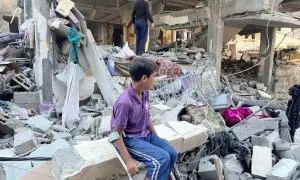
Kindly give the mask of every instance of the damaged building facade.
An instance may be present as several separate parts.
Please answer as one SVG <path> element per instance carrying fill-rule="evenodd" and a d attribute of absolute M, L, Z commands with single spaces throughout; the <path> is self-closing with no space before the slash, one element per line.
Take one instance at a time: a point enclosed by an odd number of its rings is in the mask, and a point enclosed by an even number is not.
<path fill-rule="evenodd" d="M 192 180 L 203 179 L 207 180 L 282 179 L 292 180 L 300 177 L 300 157 L 299 86 L 297 61 L 285 61 L 277 51 L 290 33 L 296 33 L 300 25 L 300 20 L 297 12 L 300 8 L 300 4 L 295 0 L 185 0 L 153 0 L 148 2 L 154 19 L 155 28 L 150 28 L 147 44 L 147 52 L 141 56 L 158 63 L 158 74 L 154 88 L 150 93 L 151 108 L 150 112 L 159 136 L 167 140 L 179 154 L 171 180 Z M 111 129 L 112 105 L 121 92 L 130 84 L 129 65 L 135 58 L 135 36 L 131 18 L 134 0 L 119 0 L 115 1 L 103 0 L 30 0 L 8 1 L 0 1 L 0 61 L 0 180 L 67 179 L 144 179 L 145 175 L 142 170 L 135 178 L 129 175 L 123 160 L 108 139 Z M 237 45 L 233 43 L 237 35 L 250 35 L 256 33 L 260 34 L 255 58 L 236 60 L 223 60 L 237 53 Z M 275 36 L 279 28 L 289 30 L 279 37 Z"/>

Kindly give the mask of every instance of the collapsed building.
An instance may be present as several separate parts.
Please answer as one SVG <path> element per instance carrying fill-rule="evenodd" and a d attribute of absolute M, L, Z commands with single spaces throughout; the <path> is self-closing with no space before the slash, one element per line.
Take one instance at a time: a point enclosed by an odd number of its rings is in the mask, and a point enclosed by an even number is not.
<path fill-rule="evenodd" d="M 150 30 L 148 52 L 142 56 L 159 63 L 157 82 L 151 93 L 151 112 L 158 135 L 167 140 L 180 154 L 175 167 L 175 179 L 223 179 L 227 180 L 242 179 L 297 179 L 299 175 L 299 129 L 298 86 L 291 87 L 290 92 L 290 104 L 274 102 L 278 99 L 266 92 L 279 82 L 273 81 L 274 30 L 280 27 L 299 28 L 300 22 L 294 14 L 279 12 L 297 10 L 297 1 L 266 0 L 262 1 L 230 0 L 225 2 L 216 0 L 203 1 L 153 0 L 151 4 L 156 28 Z M 0 179 L 129 179 L 124 163 L 107 137 L 110 131 L 110 122 L 114 100 L 130 82 L 128 66 L 135 56 L 133 51 L 134 47 L 130 16 L 134 1 L 57 1 L 25 0 L 18 2 L 20 9 L 10 15 L 10 20 L 17 18 L 21 28 L 14 34 L 13 27 L 6 21 L 2 21 L 0 36 L 1 50 L 1 94 L 11 95 L 1 100 L 0 136 Z M 261 32 L 261 64 L 255 73 L 261 74 L 261 82 L 244 80 L 241 84 L 235 75 L 228 75 L 221 79 L 222 46 L 241 31 L 246 32 Z M 174 30 L 185 29 L 178 34 L 174 31 L 172 37 L 173 41 L 166 44 L 157 43 L 162 28 Z M 112 46 L 113 31 L 117 31 L 125 43 L 123 47 Z M 295 83 L 281 88 L 285 92 Z M 177 36 L 188 41 L 177 42 Z M 115 29 L 122 29 L 122 33 Z M 21 49 L 21 53 L 14 53 Z M 252 68 L 252 64 L 245 69 Z M 285 173 L 280 173 L 284 169 Z"/>

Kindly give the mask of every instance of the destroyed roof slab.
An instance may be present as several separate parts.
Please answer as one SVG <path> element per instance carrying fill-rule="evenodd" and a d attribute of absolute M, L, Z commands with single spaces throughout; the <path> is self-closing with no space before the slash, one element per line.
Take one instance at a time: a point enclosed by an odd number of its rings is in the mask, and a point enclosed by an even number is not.
<path fill-rule="evenodd" d="M 263 13 L 261 14 L 250 15 L 244 16 L 235 16 L 229 17 L 225 19 L 225 25 L 229 26 L 238 27 L 244 26 L 247 25 L 251 25 L 266 26 L 268 23 L 269 20 L 269 27 L 275 27 L 279 28 L 280 27 L 299 28 L 300 26 L 300 20 L 281 14 L 283 15 L 279 15 L 277 14 L 270 18 L 270 14 Z"/>

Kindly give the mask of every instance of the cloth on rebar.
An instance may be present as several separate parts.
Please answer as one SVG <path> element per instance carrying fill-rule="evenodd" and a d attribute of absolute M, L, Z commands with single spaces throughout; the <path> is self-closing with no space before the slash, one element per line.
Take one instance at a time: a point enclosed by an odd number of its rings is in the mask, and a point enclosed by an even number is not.
<path fill-rule="evenodd" d="M 286 114 L 289 120 L 290 132 L 293 142 L 296 129 L 300 127 L 300 115 L 299 117 L 300 109 L 300 85 L 295 85 L 289 89 L 289 95 L 292 96 L 288 103 Z"/>
<path fill-rule="evenodd" d="M 65 127 L 72 128 L 75 122 L 79 121 L 79 112 L 80 114 L 79 105 L 79 84 L 80 80 L 84 78 L 85 75 L 83 70 L 81 66 L 72 62 L 68 62 L 70 63 L 65 67 L 64 71 L 56 76 L 58 80 L 62 81 L 63 83 L 67 84 L 67 93 L 63 108 L 62 115 L 62 125 Z"/>
<path fill-rule="evenodd" d="M 71 59 L 73 63 L 77 64 L 79 60 L 78 57 L 78 46 L 80 39 L 80 35 L 76 28 L 72 28 L 74 27 L 68 29 L 66 34 L 67 34 L 69 42 L 71 43 L 70 53 Z"/>

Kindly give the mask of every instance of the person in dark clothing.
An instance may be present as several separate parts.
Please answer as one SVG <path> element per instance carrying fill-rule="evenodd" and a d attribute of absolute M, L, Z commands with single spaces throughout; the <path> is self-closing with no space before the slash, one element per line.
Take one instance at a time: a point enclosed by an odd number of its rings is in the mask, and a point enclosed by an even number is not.
<path fill-rule="evenodd" d="M 136 40 L 136 54 L 139 55 L 143 54 L 145 51 L 145 47 L 147 39 L 148 33 L 148 19 L 151 23 L 151 26 L 154 27 L 152 16 L 150 12 L 149 7 L 148 0 L 136 0 L 133 12 L 132 13 L 132 21 L 135 26 Z"/>
<path fill-rule="evenodd" d="M 113 40 L 114 46 L 122 47 L 122 41 L 123 29 L 118 28 L 114 28 L 113 36 Z"/>

